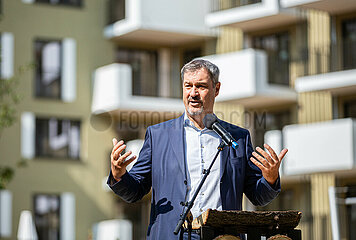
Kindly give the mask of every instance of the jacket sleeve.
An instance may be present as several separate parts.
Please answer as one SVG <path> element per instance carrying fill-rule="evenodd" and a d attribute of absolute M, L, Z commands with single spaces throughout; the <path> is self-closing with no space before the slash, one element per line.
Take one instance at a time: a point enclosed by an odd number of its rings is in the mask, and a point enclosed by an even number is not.
<path fill-rule="evenodd" d="M 150 191 L 152 183 L 151 173 L 152 159 L 152 145 L 151 132 L 149 127 L 146 132 L 145 139 L 143 146 L 141 150 L 137 161 L 129 172 L 127 172 L 122 176 L 120 181 L 116 182 L 113 178 L 111 171 L 108 179 L 107 183 L 112 190 L 120 197 L 127 202 L 135 202 L 141 199 Z"/>
<path fill-rule="evenodd" d="M 251 141 L 250 133 L 247 133 L 246 138 L 246 143 L 245 150 L 246 158 L 247 164 L 246 162 L 244 193 L 253 204 L 258 206 L 262 206 L 266 205 L 272 201 L 279 193 L 281 189 L 279 176 L 276 182 L 272 187 L 263 176 L 261 170 L 249 159 L 252 155 L 253 149 Z"/>

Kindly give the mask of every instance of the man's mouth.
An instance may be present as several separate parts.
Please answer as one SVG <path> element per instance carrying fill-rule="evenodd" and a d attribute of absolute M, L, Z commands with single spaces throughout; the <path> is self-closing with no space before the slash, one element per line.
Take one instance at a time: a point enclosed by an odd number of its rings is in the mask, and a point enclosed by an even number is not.
<path fill-rule="evenodd" d="M 189 105 L 193 106 L 194 107 L 198 107 L 203 103 L 201 101 L 197 100 L 191 100 L 193 101 L 189 101 Z"/>

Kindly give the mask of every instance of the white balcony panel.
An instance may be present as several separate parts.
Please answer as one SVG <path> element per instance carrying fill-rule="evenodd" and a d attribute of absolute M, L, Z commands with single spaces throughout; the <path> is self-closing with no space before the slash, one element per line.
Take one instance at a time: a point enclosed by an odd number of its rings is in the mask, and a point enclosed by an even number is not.
<path fill-rule="evenodd" d="M 309 174 L 309 173 L 324 172 L 340 170 L 347 170 L 355 167 L 356 145 L 356 122 L 349 118 L 347 119 L 341 119 L 318 123 L 286 126 L 283 130 L 284 147 L 288 148 L 289 150 L 284 161 L 284 175 Z"/>
<path fill-rule="evenodd" d="M 317 91 L 326 90 L 330 91 L 335 94 L 355 93 L 356 89 L 356 69 L 348 70 L 336 72 L 314 75 L 303 77 L 297 78 L 295 84 L 295 88 L 297 92 L 302 92 Z"/>
<path fill-rule="evenodd" d="M 123 219 L 112 219 L 114 220 L 110 220 L 102 221 L 93 225 L 93 240 L 115 240 L 119 239 L 128 240 L 132 240 L 133 236 L 133 226 L 131 221 Z"/>
<path fill-rule="evenodd" d="M 281 6 L 286 8 L 297 7 L 314 9 L 328 12 L 334 14 L 336 14 L 350 11 L 356 9 L 356 4 L 355 0 L 281 0 Z"/>
<path fill-rule="evenodd" d="M 118 21 L 106 27 L 104 31 L 105 37 L 119 41 L 151 42 L 151 43 L 172 45 L 186 43 L 199 40 L 200 41 L 204 39 L 216 36 L 205 24 L 204 19 L 209 10 L 209 6 L 205 0 L 198 0 L 194 1 L 186 0 L 175 1 L 157 0 L 146 1 L 144 0 L 126 0 L 126 18 Z"/>
<path fill-rule="evenodd" d="M 229 102 L 242 104 L 248 107 L 251 107 L 283 104 L 295 102 L 297 98 L 296 92 L 288 87 L 280 85 L 268 83 L 268 65 L 266 53 L 260 50 L 250 49 L 223 54 L 213 55 L 202 57 L 219 66 L 220 74 L 221 90 L 216 100 L 219 102 Z"/>
<path fill-rule="evenodd" d="M 280 130 L 269 130 L 271 131 L 267 131 L 264 136 L 264 143 L 268 144 L 276 153 L 278 156 L 281 151 L 282 151 L 283 147 L 282 131 Z M 282 160 L 282 164 L 279 170 L 280 176 L 284 175 L 283 174 L 282 170 L 283 168 L 283 162 Z M 267 150 L 265 149 L 265 151 L 269 151 Z"/>
<path fill-rule="evenodd" d="M 128 159 L 132 156 L 136 156 L 138 157 L 141 150 L 143 146 L 144 142 L 144 140 L 140 139 L 135 139 L 137 140 L 132 140 L 127 142 L 126 145 L 127 146 L 126 149 L 130 151 L 132 151 L 132 153 Z M 133 166 L 137 161 L 137 157 L 133 162 L 126 166 L 126 170 L 129 171 L 130 171 Z"/>
<path fill-rule="evenodd" d="M 280 7 L 279 0 L 263 0 L 259 3 L 251 4 L 233 8 L 210 13 L 205 17 L 205 22 L 209 27 L 232 26 L 240 28 L 244 31 L 257 31 L 262 29 L 280 26 L 290 24 L 298 21 L 301 17 L 297 9 L 284 9 Z"/>
<path fill-rule="evenodd" d="M 132 71 L 130 65 L 126 64 L 119 64 L 115 63 L 97 69 L 94 74 L 94 84 L 92 108 L 92 112 L 97 114 L 107 112 L 119 110 L 122 111 L 153 111 L 162 112 L 166 111 L 175 112 L 184 112 L 184 107 L 181 99 L 177 99 L 157 97 L 136 96 L 132 94 Z"/>

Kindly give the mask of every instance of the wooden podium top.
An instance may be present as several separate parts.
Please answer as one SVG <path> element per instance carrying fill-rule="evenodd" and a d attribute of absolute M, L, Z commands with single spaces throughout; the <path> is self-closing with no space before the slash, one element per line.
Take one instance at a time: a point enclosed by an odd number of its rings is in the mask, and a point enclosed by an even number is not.
<path fill-rule="evenodd" d="M 208 226 L 216 228 L 220 228 L 231 227 L 238 229 L 240 233 L 244 233 L 249 229 L 254 228 L 270 230 L 275 229 L 293 229 L 298 225 L 302 215 L 302 213 L 298 211 L 222 211 L 209 209 L 198 217 L 192 221 L 192 229 L 200 229 L 201 226 Z"/>

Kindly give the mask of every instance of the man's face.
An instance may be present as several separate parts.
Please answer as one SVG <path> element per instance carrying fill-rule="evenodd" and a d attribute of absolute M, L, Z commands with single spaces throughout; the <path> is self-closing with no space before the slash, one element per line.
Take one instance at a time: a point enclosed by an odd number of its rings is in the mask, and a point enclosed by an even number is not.
<path fill-rule="evenodd" d="M 213 108 L 215 97 L 218 95 L 220 87 L 220 83 L 218 83 L 214 86 L 212 80 L 210 80 L 208 72 L 203 68 L 200 69 L 193 72 L 187 72 L 184 74 L 183 85 L 183 101 L 188 115 L 192 116 L 196 116 L 202 114 L 213 113 Z"/>

